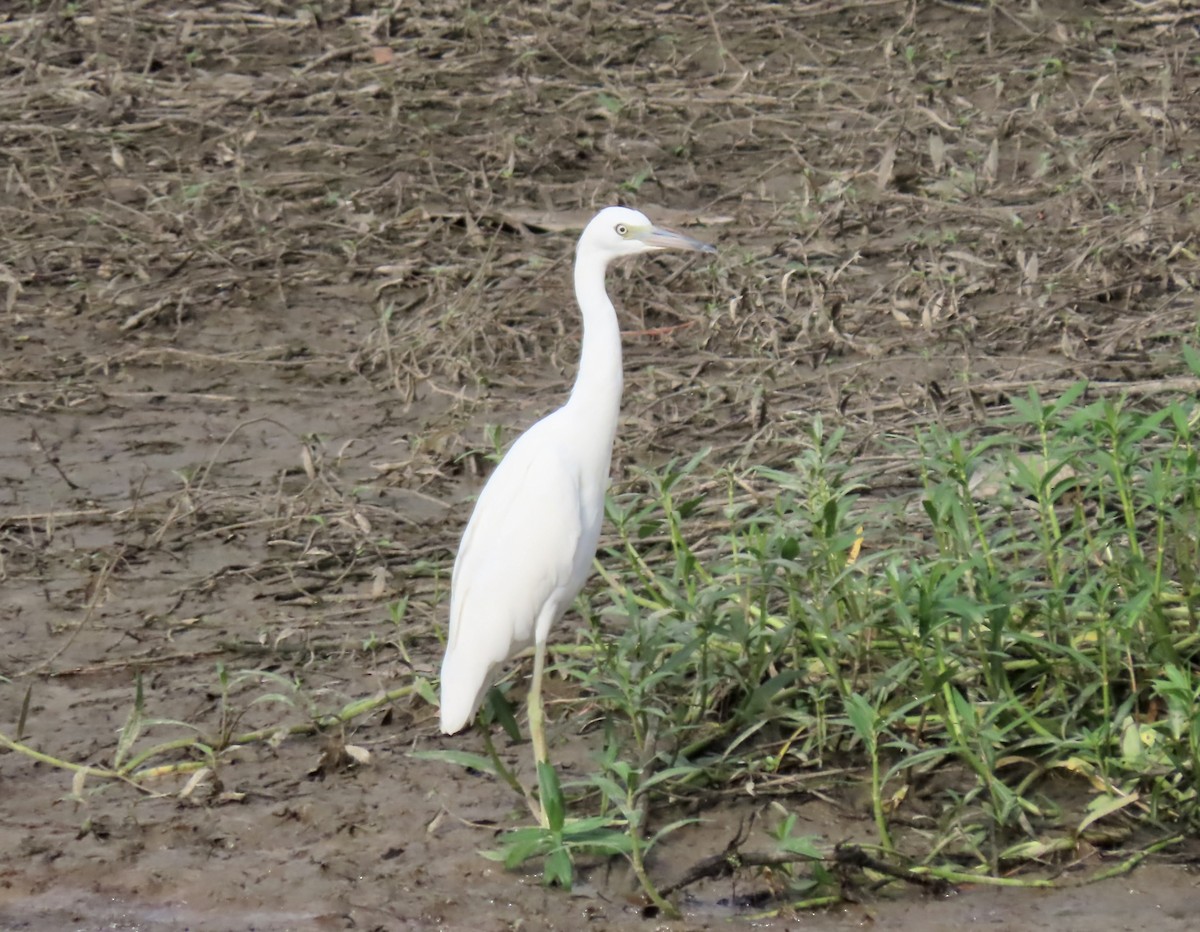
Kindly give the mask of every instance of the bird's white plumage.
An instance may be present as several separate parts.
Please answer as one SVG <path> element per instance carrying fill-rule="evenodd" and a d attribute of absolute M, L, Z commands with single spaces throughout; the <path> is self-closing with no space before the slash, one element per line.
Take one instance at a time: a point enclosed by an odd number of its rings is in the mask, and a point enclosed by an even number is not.
<path fill-rule="evenodd" d="M 453 572 L 449 632 L 441 682 L 458 684 L 454 690 L 442 689 L 441 730 L 450 734 L 468 725 L 499 666 L 515 654 L 545 638 L 550 625 L 567 609 L 586 581 L 601 527 L 593 504 L 597 496 L 594 477 L 583 474 L 574 458 L 568 437 L 575 431 L 554 429 L 567 409 L 559 409 L 520 437 L 497 468 L 482 493 L 465 532 Z M 602 505 L 604 490 L 602 480 L 598 494 Z M 537 631 L 539 620 L 547 630 Z"/>
<path fill-rule="evenodd" d="M 539 760 L 543 759 L 544 739 L 540 732 L 540 674 L 545 642 L 551 626 L 567 610 L 588 577 L 599 537 L 622 385 L 620 336 L 615 313 L 604 288 L 604 272 L 612 258 L 660 249 L 716 250 L 691 238 L 652 225 L 642 213 L 617 207 L 603 209 L 584 229 L 576 253 L 574 284 L 584 324 L 579 371 L 568 402 L 535 424 L 515 442 L 484 487 L 461 541 L 452 576 L 449 635 L 441 671 L 441 730 L 452 734 L 470 723 L 500 664 L 532 644 L 538 649 L 530 695 L 530 726 Z"/>

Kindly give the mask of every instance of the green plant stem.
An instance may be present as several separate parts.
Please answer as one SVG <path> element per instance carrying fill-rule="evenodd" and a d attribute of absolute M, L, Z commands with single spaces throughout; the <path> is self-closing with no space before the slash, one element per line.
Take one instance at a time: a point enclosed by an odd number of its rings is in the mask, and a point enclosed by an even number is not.
<path fill-rule="evenodd" d="M 1058 886 L 1054 881 L 1042 878 L 1001 877 L 980 873 L 973 873 L 947 867 L 935 866 L 919 866 L 911 868 L 914 875 L 925 875 L 935 877 L 953 884 L 969 884 L 998 887 L 1052 889 Z"/>
<path fill-rule="evenodd" d="M 0 732 L 0 745 L 37 761 L 61 769 L 107 779 L 121 779 L 123 775 L 117 771 L 80 764 L 58 758 L 37 750 L 21 742 L 12 739 Z"/>
<path fill-rule="evenodd" d="M 158 744 L 123 763 L 119 769 L 97 768 L 56 758 L 0 733 L 0 744 L 35 760 L 58 768 L 101 778 L 126 780 L 136 785 L 139 780 L 174 772 L 184 772 L 187 768 L 177 765 L 162 765 L 141 769 L 142 765 L 162 754 L 194 748 L 199 744 L 207 744 L 220 750 L 236 745 L 246 745 L 268 740 L 282 734 L 286 736 L 310 735 L 338 725 L 344 725 L 388 703 L 413 694 L 417 688 L 410 684 L 376 696 L 350 702 L 337 712 L 322 716 L 312 721 L 281 727 L 268 727 L 231 736 L 222 744 L 218 745 L 197 737 L 176 739 Z"/>
<path fill-rule="evenodd" d="M 1098 882 L 1129 873 L 1149 856 L 1181 843 L 1185 840 L 1185 835 L 1179 834 L 1163 839 L 1148 846 L 1109 868 L 1089 877 L 1077 886 L 1082 886 Z"/>

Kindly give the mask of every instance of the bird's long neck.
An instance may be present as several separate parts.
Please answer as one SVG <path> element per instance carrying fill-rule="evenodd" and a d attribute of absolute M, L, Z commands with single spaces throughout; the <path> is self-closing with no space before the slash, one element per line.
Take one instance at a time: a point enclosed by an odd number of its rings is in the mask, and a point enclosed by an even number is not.
<path fill-rule="evenodd" d="M 572 419 L 584 426 L 590 435 L 611 445 L 618 419 L 623 382 L 622 356 L 619 327 L 614 308 L 606 293 L 605 284 L 606 262 L 582 251 L 575 258 L 574 285 L 583 320 L 583 333 L 578 373 L 567 405 L 572 411 Z"/>

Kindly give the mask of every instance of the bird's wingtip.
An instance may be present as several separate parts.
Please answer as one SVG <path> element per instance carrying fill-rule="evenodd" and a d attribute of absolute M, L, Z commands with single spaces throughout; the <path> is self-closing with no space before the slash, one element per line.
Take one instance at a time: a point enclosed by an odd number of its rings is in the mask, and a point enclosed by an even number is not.
<path fill-rule="evenodd" d="M 443 686 L 440 697 L 440 731 L 447 736 L 461 732 L 471 724 L 479 705 L 482 690 L 464 690 L 461 684 L 462 678 L 454 675 L 448 677 L 443 670 Z M 457 684 L 454 688 L 447 688 L 446 683 Z"/>

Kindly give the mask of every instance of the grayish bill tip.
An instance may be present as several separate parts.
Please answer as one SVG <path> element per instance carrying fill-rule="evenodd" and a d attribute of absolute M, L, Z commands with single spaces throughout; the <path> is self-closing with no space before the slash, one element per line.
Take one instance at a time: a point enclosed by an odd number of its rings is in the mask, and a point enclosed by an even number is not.
<path fill-rule="evenodd" d="M 661 248 L 690 250 L 705 253 L 714 254 L 718 251 L 714 246 L 673 230 L 658 227 L 654 227 L 645 235 L 644 240 L 647 244 Z"/>

